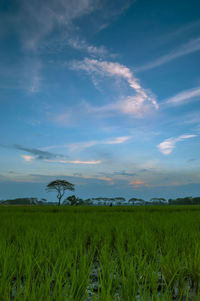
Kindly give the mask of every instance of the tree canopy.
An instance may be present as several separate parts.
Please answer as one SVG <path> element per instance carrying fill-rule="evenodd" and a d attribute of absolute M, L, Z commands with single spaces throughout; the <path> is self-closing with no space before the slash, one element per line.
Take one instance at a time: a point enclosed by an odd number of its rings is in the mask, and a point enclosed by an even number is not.
<path fill-rule="evenodd" d="M 56 180 L 55 180 L 49 183 L 46 188 L 47 190 L 48 191 L 55 190 L 57 191 L 58 205 L 59 206 L 60 206 L 61 200 L 64 195 L 66 190 L 70 190 L 73 191 L 75 190 L 74 186 L 75 185 L 65 180 L 62 180 L 58 179 Z"/>

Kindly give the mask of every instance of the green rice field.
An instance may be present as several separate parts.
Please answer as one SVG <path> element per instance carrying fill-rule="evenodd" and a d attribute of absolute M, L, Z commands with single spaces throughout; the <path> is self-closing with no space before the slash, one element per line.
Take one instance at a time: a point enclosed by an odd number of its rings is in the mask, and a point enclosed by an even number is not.
<path fill-rule="evenodd" d="M 74 207 L 6 206 L 0 206 L 0 300 L 35 300 L 39 301 L 62 300 L 78 301 L 85 300 L 100 300 L 104 301 L 121 300 L 200 300 L 200 206 L 177 206 L 105 207 Z"/>

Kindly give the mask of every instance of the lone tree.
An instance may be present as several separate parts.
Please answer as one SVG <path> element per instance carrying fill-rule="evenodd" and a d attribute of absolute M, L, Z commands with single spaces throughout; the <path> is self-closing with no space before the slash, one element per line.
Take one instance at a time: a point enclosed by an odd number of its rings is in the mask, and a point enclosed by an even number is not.
<path fill-rule="evenodd" d="M 52 190 L 56 190 L 57 191 L 58 205 L 59 206 L 60 206 L 62 197 L 64 196 L 66 190 L 70 190 L 72 191 L 76 190 L 74 188 L 74 184 L 71 183 L 67 181 L 58 179 L 58 180 L 53 181 L 48 184 L 46 188 L 46 189 L 48 192 Z"/>

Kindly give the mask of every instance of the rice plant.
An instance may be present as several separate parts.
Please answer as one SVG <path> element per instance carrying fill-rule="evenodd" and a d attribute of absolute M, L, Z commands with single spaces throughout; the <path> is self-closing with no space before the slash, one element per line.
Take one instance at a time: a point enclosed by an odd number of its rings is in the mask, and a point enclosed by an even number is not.
<path fill-rule="evenodd" d="M 200 300 L 200 231 L 199 206 L 145 207 L 114 207 L 110 208 L 102 207 L 62 207 L 58 209 L 51 207 L 0 207 L 0 300 L 68 300 L 73 301 L 100 300 L 104 301 L 121 300 L 129 301 L 136 300 Z"/>

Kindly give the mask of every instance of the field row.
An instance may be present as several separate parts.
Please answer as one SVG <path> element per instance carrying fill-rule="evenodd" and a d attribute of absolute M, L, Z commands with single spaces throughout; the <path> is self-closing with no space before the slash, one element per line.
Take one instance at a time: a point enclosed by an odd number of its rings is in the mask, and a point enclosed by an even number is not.
<path fill-rule="evenodd" d="M 174 207 L 169 209 L 153 207 L 143 208 L 59 208 L 51 207 L 45 208 L 19 207 L 0 207 L 0 292 L 1 300 L 70 300 L 74 301 L 89 300 L 128 300 L 200 300 L 200 207 L 196 206 Z"/>

